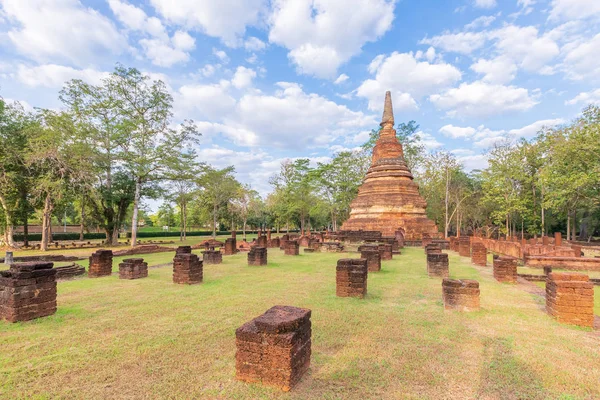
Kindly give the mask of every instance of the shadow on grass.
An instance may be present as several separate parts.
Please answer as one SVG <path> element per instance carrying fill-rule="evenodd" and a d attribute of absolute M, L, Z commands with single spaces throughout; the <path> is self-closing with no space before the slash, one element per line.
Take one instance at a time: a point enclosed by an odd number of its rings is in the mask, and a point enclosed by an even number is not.
<path fill-rule="evenodd" d="M 514 344 L 512 338 L 502 337 L 494 338 L 488 337 L 483 339 L 484 350 L 483 353 L 483 361 L 480 384 L 478 392 L 478 398 L 524 399 L 544 399 L 549 397 L 542 385 L 540 378 L 526 364 L 515 357 L 513 350 Z"/>

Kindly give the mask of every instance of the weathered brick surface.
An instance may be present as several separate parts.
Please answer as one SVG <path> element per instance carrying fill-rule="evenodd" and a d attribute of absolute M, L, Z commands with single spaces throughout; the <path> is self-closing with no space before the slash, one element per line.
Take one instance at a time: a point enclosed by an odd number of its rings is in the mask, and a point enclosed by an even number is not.
<path fill-rule="evenodd" d="M 594 319 L 594 288 L 587 275 L 576 273 L 559 273 L 553 272 L 548 275 L 546 283 L 546 311 L 560 323 L 589 327 L 593 327 Z"/>
<path fill-rule="evenodd" d="M 112 274 L 112 264 L 113 254 L 111 250 L 98 250 L 89 257 L 88 277 L 97 277 L 108 276 Z"/>
<path fill-rule="evenodd" d="M 430 277 L 438 277 L 447 278 L 449 275 L 449 258 L 448 254 L 439 252 L 440 253 L 427 253 L 427 272 Z"/>
<path fill-rule="evenodd" d="M 513 283 L 517 283 L 517 259 L 512 257 L 501 256 L 493 259 L 493 273 L 496 280 L 500 282 Z"/>
<path fill-rule="evenodd" d="M 444 278 L 442 284 L 444 307 L 447 309 L 462 311 L 472 311 L 480 309 L 480 294 L 479 283 L 474 280 L 459 280 Z"/>
<path fill-rule="evenodd" d="M 378 249 L 380 253 L 381 260 L 392 260 L 393 256 L 393 254 L 392 245 L 388 244 L 378 244 Z"/>
<path fill-rule="evenodd" d="M 459 255 L 465 257 L 470 257 L 471 255 L 471 250 L 470 237 L 466 236 L 461 236 L 459 239 L 459 245 L 458 252 L 459 250 Z"/>
<path fill-rule="evenodd" d="M 202 252 L 203 256 L 203 260 L 204 264 L 208 265 L 215 264 L 221 264 L 222 262 L 222 254 L 220 251 L 216 250 L 207 250 Z"/>
<path fill-rule="evenodd" d="M 267 237 L 268 236 L 262 235 L 261 235 L 257 237 L 256 243 L 257 247 L 261 247 L 266 248 L 268 244 Z"/>
<path fill-rule="evenodd" d="M 173 282 L 180 284 L 192 284 L 201 283 L 203 279 L 203 261 L 195 254 L 184 253 L 182 254 L 176 254 L 176 255 L 173 261 Z"/>
<path fill-rule="evenodd" d="M 471 262 L 476 265 L 483 266 L 487 266 L 487 250 L 484 244 L 477 242 L 473 242 L 472 247 Z"/>
<path fill-rule="evenodd" d="M 268 247 L 271 248 L 279 248 L 280 246 L 280 238 L 278 237 L 277 237 L 270 239 L 268 242 Z"/>
<path fill-rule="evenodd" d="M 361 258 L 367 260 L 367 266 L 369 272 L 376 272 L 381 270 L 381 258 L 379 250 L 376 248 L 374 249 L 367 249 L 361 251 Z"/>
<path fill-rule="evenodd" d="M 224 249 L 224 255 L 233 255 L 237 253 L 237 242 L 236 238 L 227 238 L 225 242 Z"/>
<path fill-rule="evenodd" d="M 295 256 L 299 255 L 299 243 L 295 240 L 289 240 L 285 242 L 284 254 L 287 255 Z"/>
<path fill-rule="evenodd" d="M 457 237 L 450 237 L 449 240 L 450 242 L 449 247 L 450 245 L 450 250 L 453 251 L 458 252 L 459 250 L 459 238 Z"/>
<path fill-rule="evenodd" d="M 399 248 L 400 249 L 404 248 L 404 239 L 405 237 L 404 230 L 399 230 L 395 231 L 395 237 L 398 244 Z"/>
<path fill-rule="evenodd" d="M 336 295 L 339 297 L 356 297 L 363 298 L 367 293 L 367 286 L 368 268 L 366 259 L 361 258 L 359 259 L 342 259 L 338 260 L 336 270 Z"/>
<path fill-rule="evenodd" d="M 13 263 L 8 270 L 0 271 L 0 318 L 11 322 L 26 321 L 55 314 L 57 307 L 56 300 L 57 296 L 56 273 L 52 262 L 30 262 L 26 263 Z"/>
<path fill-rule="evenodd" d="M 246 323 L 236 330 L 236 379 L 248 382 L 254 382 L 276 387 L 288 392 L 299 381 L 310 366 L 311 350 L 311 311 L 307 309 L 285 306 L 274 306 L 262 315 Z"/>
<path fill-rule="evenodd" d="M 137 279 L 144 278 L 148 276 L 148 263 L 144 262 L 143 258 L 132 258 L 130 259 L 124 259 L 122 263 L 119 264 L 119 279 Z M 185 254 L 184 252 L 179 254 Z"/>
<path fill-rule="evenodd" d="M 436 243 L 429 243 L 431 244 L 427 244 L 424 248 L 425 252 L 425 254 L 434 253 L 441 253 L 442 251 L 442 249 L 440 245 Z"/>
<path fill-rule="evenodd" d="M 279 243 L 280 245 L 280 249 L 285 251 L 285 248 L 287 243 L 290 239 L 288 234 L 284 234 L 280 239 Z"/>
<path fill-rule="evenodd" d="M 191 254 L 192 252 L 192 247 L 190 246 L 178 246 L 176 250 L 176 254 Z"/>
<path fill-rule="evenodd" d="M 260 266 L 267 265 L 267 248 L 263 247 L 253 247 L 248 253 L 248 266 Z"/>
<path fill-rule="evenodd" d="M 422 246 L 425 247 L 430 244 L 432 243 L 432 239 L 430 235 L 426 234 L 423 234 L 422 237 Z"/>

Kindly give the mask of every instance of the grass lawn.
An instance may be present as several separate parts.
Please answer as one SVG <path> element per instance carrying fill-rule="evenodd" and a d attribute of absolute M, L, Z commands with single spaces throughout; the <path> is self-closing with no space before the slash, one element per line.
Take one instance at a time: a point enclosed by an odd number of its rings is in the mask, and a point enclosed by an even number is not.
<path fill-rule="evenodd" d="M 249 399 L 272 398 L 316 399 L 427 398 L 544 399 L 548 398 L 577 399 L 600 398 L 600 333 L 558 324 L 543 312 L 544 300 L 513 285 L 496 283 L 490 269 L 470 266 L 469 259 L 450 254 L 451 276 L 480 280 L 482 311 L 471 313 L 445 312 L 441 303 L 441 280 L 427 278 L 423 248 L 408 248 L 391 261 L 383 261 L 383 271 L 369 274 L 368 295 L 364 300 L 335 297 L 335 267 L 337 258 L 358 255 L 302 254 L 297 257 L 284 256 L 280 250 L 270 249 L 268 267 L 246 267 L 246 254 L 224 257 L 224 264 L 204 266 L 204 284 L 192 286 L 172 284 L 170 266 L 150 269 L 148 279 L 121 281 L 115 276 L 93 279 L 83 278 L 59 283 L 58 312 L 53 316 L 26 323 L 0 323 L 0 398 L 164 398 L 183 399 L 198 398 Z M 308 373 L 290 393 L 235 381 L 235 329 L 277 303 L 312 308 L 312 362 Z M 145 255 L 151 266 L 169 261 L 173 253 Z M 596 291 L 597 314 L 600 297 Z"/>

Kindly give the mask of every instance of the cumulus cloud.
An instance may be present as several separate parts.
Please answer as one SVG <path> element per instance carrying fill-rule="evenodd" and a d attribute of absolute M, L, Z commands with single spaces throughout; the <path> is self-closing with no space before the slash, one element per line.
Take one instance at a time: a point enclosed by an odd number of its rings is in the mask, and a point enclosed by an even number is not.
<path fill-rule="evenodd" d="M 19 81 L 28 86 L 35 87 L 61 88 L 68 81 L 72 79 L 80 79 L 91 84 L 99 84 L 101 80 L 109 75 L 109 73 L 92 69 L 77 69 L 70 67 L 54 64 L 47 64 L 35 66 L 29 66 L 22 64 L 18 66 L 16 77 Z"/>
<path fill-rule="evenodd" d="M 598 60 L 598 54 L 600 54 L 600 34 L 597 35 L 588 40 L 582 41 L 571 47 L 567 52 L 564 59 L 564 67 L 567 77 L 573 80 L 578 80 L 591 79 L 595 80 L 600 79 L 600 63 Z"/>
<path fill-rule="evenodd" d="M 239 89 L 243 89 L 248 87 L 252 85 L 252 81 L 256 76 L 256 72 L 252 69 L 241 66 L 239 66 L 236 71 L 232 80 L 232 84 L 235 88 Z"/>
<path fill-rule="evenodd" d="M 419 43 L 435 46 L 449 52 L 454 52 L 467 55 L 483 47 L 487 38 L 485 32 L 465 32 L 453 33 L 445 32 L 444 34 L 422 39 Z"/>
<path fill-rule="evenodd" d="M 395 110 L 401 110 L 417 109 L 417 101 L 423 97 L 449 87 L 461 79 L 462 74 L 457 68 L 449 64 L 441 62 L 437 63 L 431 63 L 427 61 L 418 61 L 412 53 L 399 53 L 395 52 L 388 56 L 382 55 L 375 57 L 368 69 L 376 77 L 364 81 L 356 91 L 357 95 L 368 99 L 368 106 L 370 110 L 380 110 L 383 105 L 383 94 L 388 90 L 392 91 Z"/>
<path fill-rule="evenodd" d="M 334 82 L 334 84 L 338 85 L 348 80 L 349 78 L 349 76 L 345 74 L 342 74 L 338 76 L 338 77 Z"/>
<path fill-rule="evenodd" d="M 502 114 L 508 112 L 525 111 L 530 109 L 535 106 L 538 102 L 535 98 L 530 95 L 528 89 L 511 86 L 492 84 L 480 81 L 470 83 L 463 83 L 457 88 L 450 89 L 440 94 L 431 95 L 429 99 L 438 109 L 447 110 L 447 115 L 451 117 L 485 117 Z"/>
<path fill-rule="evenodd" d="M 189 33 L 179 30 L 174 33 L 170 38 L 166 29 L 158 18 L 154 17 L 148 17 L 143 10 L 128 3 L 118 0 L 109 0 L 109 6 L 119 21 L 129 29 L 136 32 L 141 32 L 147 36 L 139 40 L 139 44 L 144 50 L 146 57 L 151 60 L 153 64 L 164 67 L 169 67 L 177 63 L 189 61 L 189 52 L 195 48 L 195 39 Z"/>
<path fill-rule="evenodd" d="M 255 37 L 250 37 L 245 40 L 244 44 L 244 48 L 249 51 L 260 51 L 266 48 L 266 44 L 261 40 Z"/>
<path fill-rule="evenodd" d="M 593 104 L 600 105 L 600 88 L 593 91 L 580 93 L 572 99 L 565 102 L 566 105 L 570 105 L 583 104 L 581 105 Z"/>
<path fill-rule="evenodd" d="M 236 46 L 241 44 L 241 39 L 244 35 L 247 27 L 259 23 L 259 16 L 264 13 L 268 4 L 268 0 L 229 0 L 207 1 L 173 0 L 149 0 L 156 11 L 169 21 L 187 28 L 198 30 L 210 36 L 220 38 L 227 46 Z"/>
<path fill-rule="evenodd" d="M 107 54 L 121 54 L 127 47 L 126 39 L 116 28 L 110 20 L 98 12 L 81 4 L 80 0 L 64 0 L 60 1 L 44 0 L 27 1 L 17 0 L 1 0 L 3 14 L 12 26 L 8 31 L 8 37 L 19 53 L 39 62 L 69 62 L 76 65 L 85 65 L 101 58 Z"/>
<path fill-rule="evenodd" d="M 300 0 L 294 1 L 274 0 L 273 9 L 269 17 L 269 40 L 290 50 L 288 55 L 300 73 L 308 74 L 323 78 L 332 78 L 340 65 L 359 53 L 363 45 L 379 38 L 390 29 L 393 21 L 395 0 Z"/>
<path fill-rule="evenodd" d="M 465 24 L 465 29 L 470 30 L 471 30 L 488 27 L 490 25 L 496 20 L 496 16 L 491 15 L 493 16 L 482 16 L 477 18 L 470 23 L 466 25 Z"/>
<path fill-rule="evenodd" d="M 526 70 L 533 72 L 538 71 L 559 55 L 560 51 L 558 45 L 552 38 L 547 35 L 539 35 L 538 29 L 532 26 L 522 27 L 512 25 L 508 25 L 500 29 L 491 32 L 489 37 L 496 40 L 495 46 L 499 54 L 511 59 Z"/>
<path fill-rule="evenodd" d="M 514 79 L 518 69 L 512 60 L 507 57 L 501 56 L 491 60 L 481 59 L 471 65 L 470 69 L 484 76 L 482 78 L 483 81 L 491 83 L 503 84 L 508 83 Z"/>
<path fill-rule="evenodd" d="M 583 19 L 600 16 L 600 2 L 593 0 L 552 0 L 549 18 L 551 20 L 570 20 Z"/>

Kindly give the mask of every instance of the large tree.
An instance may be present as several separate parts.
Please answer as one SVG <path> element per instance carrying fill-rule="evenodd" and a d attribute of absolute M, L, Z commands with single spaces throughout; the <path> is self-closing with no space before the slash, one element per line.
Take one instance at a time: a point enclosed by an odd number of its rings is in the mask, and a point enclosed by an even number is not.
<path fill-rule="evenodd" d="M 222 169 L 216 169 L 210 166 L 205 166 L 202 168 L 203 172 L 197 182 L 198 186 L 201 188 L 200 197 L 201 201 L 209 211 L 212 219 L 212 237 L 216 238 L 216 231 L 218 215 L 222 208 L 227 206 L 236 196 L 239 192 L 240 183 L 236 179 L 234 175 L 235 170 L 233 166 Z"/>

